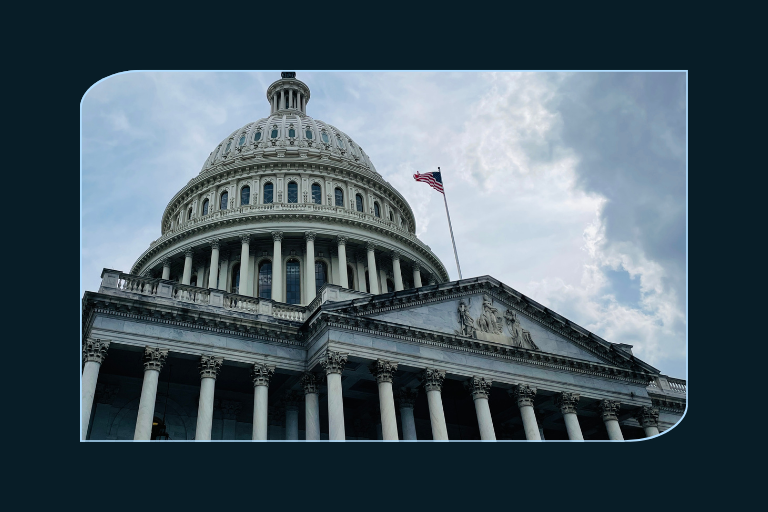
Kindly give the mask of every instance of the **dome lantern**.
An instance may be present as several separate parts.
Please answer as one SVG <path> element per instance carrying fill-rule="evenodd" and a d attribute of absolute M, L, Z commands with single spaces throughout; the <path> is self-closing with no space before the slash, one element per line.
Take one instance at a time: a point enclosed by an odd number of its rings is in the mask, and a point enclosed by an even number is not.
<path fill-rule="evenodd" d="M 310 92 L 308 86 L 302 82 L 296 79 L 296 72 L 281 72 L 281 78 L 270 85 L 267 91 L 267 99 L 270 104 L 270 114 L 274 114 L 279 112 L 286 113 L 295 113 L 306 114 L 306 105 L 310 98 Z"/>

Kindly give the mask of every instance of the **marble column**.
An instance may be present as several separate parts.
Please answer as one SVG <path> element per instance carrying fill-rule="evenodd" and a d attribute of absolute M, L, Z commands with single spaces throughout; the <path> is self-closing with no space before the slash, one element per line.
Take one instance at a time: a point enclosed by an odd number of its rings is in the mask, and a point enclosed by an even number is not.
<path fill-rule="evenodd" d="M 609 439 L 612 440 L 624 440 L 618 421 L 618 412 L 620 408 L 620 402 L 605 399 L 599 403 L 599 409 L 601 417 L 606 427 Z"/>
<path fill-rule="evenodd" d="M 298 440 L 298 417 L 299 405 L 301 401 L 301 395 L 295 391 L 289 391 L 285 397 L 285 413 L 286 423 L 285 440 Z"/>
<path fill-rule="evenodd" d="M 204 263 L 199 262 L 198 265 L 197 269 L 196 286 L 199 287 L 204 288 L 206 287 L 204 282 L 203 281 L 205 274 L 205 267 Z"/>
<path fill-rule="evenodd" d="M 228 283 L 229 275 L 228 277 L 229 265 L 229 252 L 221 252 L 220 254 L 219 277 L 218 286 L 217 288 L 222 291 L 226 291 Z"/>
<path fill-rule="evenodd" d="M 283 280 L 282 261 L 281 244 L 283 237 L 283 232 L 279 231 L 275 231 L 271 233 L 274 241 L 272 267 L 272 279 L 271 300 L 278 302 L 282 302 L 282 288 Z"/>
<path fill-rule="evenodd" d="M 398 366 L 396 362 L 389 361 L 381 359 L 378 359 L 369 366 L 369 370 L 376 378 L 379 392 L 380 414 L 382 429 L 382 439 L 395 441 L 399 440 L 397 425 L 393 391 L 393 378 Z"/>
<path fill-rule="evenodd" d="M 486 441 L 495 441 L 496 437 L 490 411 L 488 397 L 492 382 L 482 377 L 474 376 L 464 384 L 471 393 L 474 402 L 479 428 L 481 440 Z"/>
<path fill-rule="evenodd" d="M 360 253 L 356 253 L 356 263 L 358 274 L 358 280 L 357 278 L 358 286 L 358 291 L 365 292 L 367 293 L 366 285 L 365 272 L 364 261 L 365 263 L 365 256 Z"/>
<path fill-rule="evenodd" d="M 319 386 L 322 376 L 311 373 L 304 373 L 301 380 L 305 395 L 305 424 L 306 440 L 320 440 L 319 406 Z"/>
<path fill-rule="evenodd" d="M 519 384 L 509 391 L 511 396 L 516 399 L 520 411 L 527 440 L 531 440 L 540 441 L 541 439 L 533 406 L 537 389 L 526 384 Z"/>
<path fill-rule="evenodd" d="M 83 350 L 82 355 L 83 359 L 82 382 L 82 406 L 81 439 L 85 440 L 87 435 L 96 389 L 100 367 L 106 357 L 110 342 L 105 340 L 95 339 L 86 339 L 83 344 Z"/>
<path fill-rule="evenodd" d="M 376 265 L 375 252 L 376 245 L 369 241 L 366 245 L 368 269 L 370 292 L 372 294 L 380 294 L 378 283 L 378 274 Z"/>
<path fill-rule="evenodd" d="M 254 363 L 251 374 L 254 387 L 254 400 L 253 427 L 252 440 L 267 440 L 268 426 L 268 390 L 269 382 L 274 373 L 275 366 L 258 363 Z"/>
<path fill-rule="evenodd" d="M 584 440 L 576 412 L 578 403 L 580 397 L 579 393 L 563 392 L 556 395 L 555 400 L 555 404 L 560 407 L 566 428 L 569 440 L 576 441 L 582 441 Z"/>
<path fill-rule="evenodd" d="M 185 261 L 183 271 L 182 280 L 182 284 L 189 285 L 191 281 L 192 270 L 193 260 L 193 250 L 189 249 L 185 251 Z"/>
<path fill-rule="evenodd" d="M 220 243 L 218 239 L 211 240 L 211 262 L 210 267 L 208 284 L 208 288 L 212 289 L 216 289 L 217 282 L 218 278 L 219 262 L 219 255 Z"/>
<path fill-rule="evenodd" d="M 160 349 L 147 346 L 144 352 L 144 376 L 134 436 L 134 440 L 150 440 L 152 428 L 159 375 L 168 354 L 168 349 Z"/>
<path fill-rule="evenodd" d="M 210 356 L 206 355 L 202 355 L 199 364 L 199 368 L 201 380 L 198 411 L 196 427 L 195 440 L 211 440 L 213 414 L 214 394 L 216 378 L 220 370 L 223 363 L 223 358 Z"/>
<path fill-rule="evenodd" d="M 414 262 L 413 265 L 413 278 L 414 288 L 419 288 L 423 286 L 421 278 L 420 267 L 420 263 L 418 262 Z"/>
<path fill-rule="evenodd" d="M 236 440 L 236 430 L 237 416 L 242 407 L 241 403 L 237 401 L 223 400 L 221 403 L 221 407 L 223 419 L 222 438 L 224 440 Z"/>
<path fill-rule="evenodd" d="M 414 416 L 414 408 L 416 399 L 419 391 L 408 388 L 402 388 L 398 394 L 398 400 L 400 412 L 402 428 L 403 440 L 409 441 L 413 440 L 417 440 L 416 430 Z"/>
<path fill-rule="evenodd" d="M 341 378 L 341 374 L 347 361 L 348 355 L 327 350 L 320 362 L 326 373 L 328 400 L 329 424 L 329 440 L 345 440 L 345 429 Z"/>
<path fill-rule="evenodd" d="M 170 279 L 170 260 L 166 257 L 162 262 L 163 266 L 162 275 L 162 279 L 166 280 Z"/>
<path fill-rule="evenodd" d="M 384 264 L 383 259 L 377 258 L 377 263 L 379 283 L 380 293 L 385 294 L 383 293 L 388 293 L 387 282 L 387 274 L 384 268 Z"/>
<path fill-rule="evenodd" d="M 239 289 L 238 294 L 243 295 L 247 295 L 247 284 L 250 277 L 249 273 L 250 267 L 250 234 L 241 235 L 241 249 L 240 270 Z"/>
<path fill-rule="evenodd" d="M 340 280 L 339 285 L 345 288 L 349 288 L 348 281 L 347 271 L 346 250 L 346 245 L 347 237 L 341 236 L 337 236 L 338 258 L 338 273 Z"/>
<path fill-rule="evenodd" d="M 393 251 L 392 254 L 393 271 L 395 291 L 400 291 L 404 289 L 401 270 L 400 263 L 400 253 L 397 251 Z"/>
<path fill-rule="evenodd" d="M 317 233 L 308 231 L 304 233 L 306 244 L 305 273 L 305 279 L 306 301 L 307 306 L 316 296 L 315 261 L 315 252 L 314 243 Z"/>
<path fill-rule="evenodd" d="M 656 407 L 643 406 L 635 413 L 635 417 L 643 428 L 646 437 L 651 437 L 659 435 L 658 425 L 659 411 Z"/>
<path fill-rule="evenodd" d="M 423 372 L 420 377 L 427 395 L 432 431 L 433 440 L 438 441 L 447 441 L 448 437 L 442 402 L 441 391 L 446 372 L 442 370 L 431 368 L 426 368 Z"/>

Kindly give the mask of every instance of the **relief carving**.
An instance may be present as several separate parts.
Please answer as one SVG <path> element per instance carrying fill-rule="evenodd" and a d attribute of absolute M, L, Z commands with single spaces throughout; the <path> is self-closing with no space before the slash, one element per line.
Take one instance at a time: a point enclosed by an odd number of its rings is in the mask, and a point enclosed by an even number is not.
<path fill-rule="evenodd" d="M 482 310 L 481 314 L 477 321 L 477 329 L 483 332 L 493 334 L 502 334 L 502 320 L 497 308 L 493 307 L 491 299 L 486 295 L 483 296 Z"/>
<path fill-rule="evenodd" d="M 469 314 L 469 308 L 467 304 L 464 300 L 461 300 L 458 307 L 458 312 L 460 328 L 459 330 L 455 331 L 455 334 L 470 337 L 475 337 L 474 319 Z"/>
<path fill-rule="evenodd" d="M 507 309 L 504 317 L 512 339 L 512 344 L 513 346 L 537 350 L 538 348 L 533 341 L 531 337 L 530 332 L 522 328 L 521 324 L 515 312 L 509 309 Z"/>

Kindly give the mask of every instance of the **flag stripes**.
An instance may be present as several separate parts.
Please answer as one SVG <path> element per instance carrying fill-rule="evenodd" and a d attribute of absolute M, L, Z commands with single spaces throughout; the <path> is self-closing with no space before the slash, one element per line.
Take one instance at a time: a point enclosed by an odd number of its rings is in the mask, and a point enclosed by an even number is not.
<path fill-rule="evenodd" d="M 429 173 L 417 174 L 413 175 L 414 179 L 417 181 L 428 183 L 431 187 L 443 194 L 444 194 L 444 191 L 440 172 L 430 172 Z"/>

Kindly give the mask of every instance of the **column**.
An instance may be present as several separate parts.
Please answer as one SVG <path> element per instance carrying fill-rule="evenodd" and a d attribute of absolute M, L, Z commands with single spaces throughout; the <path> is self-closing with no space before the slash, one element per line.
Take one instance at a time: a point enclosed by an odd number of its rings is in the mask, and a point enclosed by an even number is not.
<path fill-rule="evenodd" d="M 142 388 L 135 431 L 134 440 L 150 440 L 154 415 L 156 395 L 160 371 L 168 355 L 168 350 L 164 349 L 154 348 L 147 346 L 144 353 L 144 378 Z"/>
<path fill-rule="evenodd" d="M 271 232 L 274 242 L 272 268 L 272 286 L 271 297 L 273 301 L 282 302 L 282 285 L 283 281 L 282 264 L 281 243 L 283 236 L 283 232 L 277 231 Z"/>
<path fill-rule="evenodd" d="M 564 420 L 569 440 L 576 441 L 583 441 L 584 439 L 579 423 L 576 411 L 580 396 L 578 393 L 562 392 L 555 396 L 555 404 L 560 407 Z"/>
<path fill-rule="evenodd" d="M 286 394 L 285 401 L 286 433 L 285 436 L 286 440 L 298 440 L 298 409 L 301 398 L 300 394 L 294 391 L 290 391 Z"/>
<path fill-rule="evenodd" d="M 215 383 L 218 374 L 223 363 L 223 358 L 204 355 L 200 358 L 199 367 L 201 381 L 196 429 L 195 440 L 211 440 Z"/>
<path fill-rule="evenodd" d="M 205 274 L 205 267 L 204 263 L 198 263 L 197 271 L 196 286 L 198 287 L 205 288 L 205 284 L 203 281 Z"/>
<path fill-rule="evenodd" d="M 185 261 L 183 270 L 182 281 L 181 283 L 185 285 L 189 285 L 191 281 L 192 268 L 193 260 L 193 252 L 190 248 L 185 251 Z"/>
<path fill-rule="evenodd" d="M 329 440 L 345 440 L 345 430 L 341 378 L 341 374 L 346 363 L 348 355 L 327 350 L 320 362 L 326 374 L 328 393 L 329 429 Z"/>
<path fill-rule="evenodd" d="M 239 289 L 238 294 L 243 295 L 247 295 L 247 288 L 250 277 L 250 234 L 241 235 L 241 249 L 240 272 Z"/>
<path fill-rule="evenodd" d="M 219 251 L 220 243 L 218 239 L 211 240 L 211 246 L 212 250 L 211 255 L 211 262 L 209 274 L 208 288 L 212 289 L 216 289 L 217 279 L 218 279 L 219 259 Z"/>
<path fill-rule="evenodd" d="M 248 279 L 244 286 L 242 283 L 242 274 L 241 277 L 241 294 L 251 297 L 255 296 L 254 295 L 254 283 L 255 277 L 258 271 L 255 266 L 255 262 L 256 258 L 254 248 L 250 246 L 249 250 L 248 265 Z"/>
<path fill-rule="evenodd" d="M 382 259 L 380 257 L 377 262 L 378 273 L 380 292 L 383 294 L 388 292 L 387 287 L 386 280 L 387 282 L 387 276 Z"/>
<path fill-rule="evenodd" d="M 618 421 L 617 413 L 620 408 L 620 402 L 611 400 L 602 400 L 599 404 L 599 409 L 601 417 L 605 424 L 607 430 L 608 436 L 610 440 L 624 440 Z"/>
<path fill-rule="evenodd" d="M 166 280 L 170 279 L 170 261 L 167 257 L 161 262 L 163 263 L 162 278 L 162 279 Z"/>
<path fill-rule="evenodd" d="M 541 439 L 533 407 L 537 389 L 526 384 L 519 384 L 509 391 L 510 395 L 517 400 L 517 403 L 521 413 L 526 439 L 531 440 L 540 441 Z"/>
<path fill-rule="evenodd" d="M 659 411 L 656 407 L 643 406 L 635 413 L 635 417 L 643 428 L 646 437 L 651 437 L 659 435 L 658 425 Z"/>
<path fill-rule="evenodd" d="M 82 372 L 82 408 L 81 439 L 85 440 L 87 435 L 93 405 L 100 366 L 106 357 L 110 342 L 105 340 L 95 339 L 88 339 L 84 341 L 82 357 L 84 366 Z"/>
<path fill-rule="evenodd" d="M 237 415 L 241 409 L 242 405 L 239 401 L 221 400 L 221 407 L 223 419 L 222 440 L 236 440 L 236 429 Z"/>
<path fill-rule="evenodd" d="M 339 285 L 345 288 L 349 288 L 348 281 L 347 271 L 346 250 L 346 245 L 347 237 L 341 236 L 337 236 L 338 258 L 338 273 L 340 280 Z"/>
<path fill-rule="evenodd" d="M 267 440 L 268 424 L 268 391 L 269 381 L 274 373 L 275 366 L 258 363 L 254 363 L 251 374 L 253 380 L 254 390 L 253 435 L 252 440 Z"/>
<path fill-rule="evenodd" d="M 282 109 L 286 108 L 286 95 L 284 90 L 281 90 L 280 93 L 280 109 Z"/>
<path fill-rule="evenodd" d="M 488 396 L 492 382 L 482 377 L 473 376 L 465 385 L 471 393 L 474 402 L 479 428 L 481 440 L 486 441 L 495 441 L 496 438 L 489 405 Z"/>
<path fill-rule="evenodd" d="M 358 291 L 367 292 L 366 286 L 364 262 L 366 257 L 360 253 L 356 253 L 356 261 L 358 273 Z"/>
<path fill-rule="evenodd" d="M 418 262 L 414 262 L 413 265 L 413 278 L 414 288 L 419 288 L 423 286 L 421 278 L 420 267 L 420 263 Z"/>
<path fill-rule="evenodd" d="M 394 362 L 381 359 L 378 359 L 369 366 L 369 370 L 376 378 L 379 392 L 380 414 L 382 429 L 382 439 L 395 441 L 399 440 L 396 418 L 393 390 L 392 384 L 394 375 L 397 370 L 398 364 Z"/>
<path fill-rule="evenodd" d="M 392 257 L 393 269 L 395 291 L 400 291 L 404 289 L 401 270 L 400 263 L 400 252 L 396 251 L 393 251 L 391 257 Z"/>
<path fill-rule="evenodd" d="M 432 276 L 431 273 L 428 279 L 428 283 L 429 285 L 433 285 L 436 284 L 436 279 L 433 274 Z"/>
<path fill-rule="evenodd" d="M 441 392 L 443 382 L 446 373 L 445 371 L 432 368 L 426 368 L 420 377 L 427 395 L 433 439 L 436 441 L 448 441 L 447 429 L 442 403 Z"/>
<path fill-rule="evenodd" d="M 304 233 L 306 242 L 305 275 L 306 305 L 308 305 L 316 296 L 315 265 L 315 258 L 314 241 L 316 237 L 316 233 L 308 231 Z"/>
<path fill-rule="evenodd" d="M 416 399 L 419 391 L 408 388 L 402 388 L 398 394 L 398 398 L 402 427 L 403 439 L 408 441 L 413 440 L 417 440 L 414 416 L 414 408 Z"/>
<path fill-rule="evenodd" d="M 227 286 L 228 277 L 229 261 L 229 253 L 225 252 L 221 252 L 220 257 L 218 289 L 226 292 Z"/>
<path fill-rule="evenodd" d="M 366 245 L 370 291 L 371 294 L 379 294 L 378 277 L 378 273 L 376 269 L 375 250 L 375 244 L 369 241 Z"/>
<path fill-rule="evenodd" d="M 306 440 L 320 440 L 319 405 L 319 387 L 321 376 L 311 373 L 304 373 L 301 380 L 305 395 L 305 424 Z"/>

